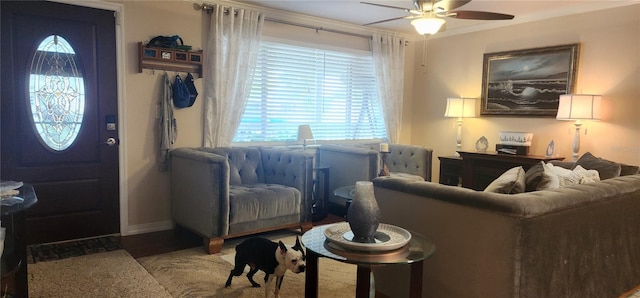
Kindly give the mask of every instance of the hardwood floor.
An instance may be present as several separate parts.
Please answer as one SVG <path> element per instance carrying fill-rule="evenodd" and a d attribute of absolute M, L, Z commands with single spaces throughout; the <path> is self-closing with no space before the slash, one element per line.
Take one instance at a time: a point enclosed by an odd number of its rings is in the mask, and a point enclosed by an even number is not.
<path fill-rule="evenodd" d="M 202 245 L 202 238 L 195 234 L 188 231 L 165 230 L 163 231 L 141 234 L 121 237 L 121 243 L 124 249 L 135 258 L 137 258 L 160 254 L 194 247 Z"/>
<path fill-rule="evenodd" d="M 121 237 L 121 243 L 124 249 L 135 258 L 161 254 L 170 252 L 199 246 L 203 246 L 203 239 L 196 234 L 184 229 L 178 230 L 170 230 L 141 234 Z M 344 221 L 343 217 L 337 215 L 329 214 L 327 217 L 317 222 L 313 222 L 314 226 L 334 223 Z"/>

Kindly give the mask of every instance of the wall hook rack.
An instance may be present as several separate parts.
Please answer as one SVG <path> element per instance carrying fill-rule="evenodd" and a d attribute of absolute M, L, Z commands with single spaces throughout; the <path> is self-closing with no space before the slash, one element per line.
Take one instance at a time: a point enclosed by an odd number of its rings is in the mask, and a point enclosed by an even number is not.
<path fill-rule="evenodd" d="M 138 70 L 140 74 L 144 69 L 159 70 L 196 73 L 198 77 L 202 77 L 203 51 L 187 51 L 164 48 L 147 47 L 141 42 L 139 42 L 139 61 Z"/>

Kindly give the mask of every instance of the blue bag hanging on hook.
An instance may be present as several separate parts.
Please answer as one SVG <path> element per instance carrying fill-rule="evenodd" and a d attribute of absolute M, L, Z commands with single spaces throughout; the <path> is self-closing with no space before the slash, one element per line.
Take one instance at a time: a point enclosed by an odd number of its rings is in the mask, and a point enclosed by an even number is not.
<path fill-rule="evenodd" d="M 184 108 L 189 106 L 190 100 L 190 95 L 189 90 L 187 86 L 180 77 L 179 75 L 176 75 L 173 87 L 173 103 L 176 108 Z"/>
<path fill-rule="evenodd" d="M 187 87 L 190 94 L 190 100 L 187 107 L 191 107 L 194 103 L 198 95 L 198 93 L 196 88 L 194 84 L 194 79 L 191 73 L 187 73 L 187 75 L 185 79 L 185 83 Z"/>

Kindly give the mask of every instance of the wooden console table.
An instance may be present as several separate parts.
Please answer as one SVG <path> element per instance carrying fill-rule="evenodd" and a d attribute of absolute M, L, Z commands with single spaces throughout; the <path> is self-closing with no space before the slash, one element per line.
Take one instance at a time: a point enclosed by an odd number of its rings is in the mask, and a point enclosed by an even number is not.
<path fill-rule="evenodd" d="M 506 171 L 514 167 L 521 166 L 526 170 L 538 163 L 542 161 L 547 162 L 555 160 L 564 160 L 564 157 L 550 157 L 530 155 L 520 155 L 500 154 L 496 152 L 475 152 L 459 151 L 462 165 L 460 175 L 462 179 L 462 187 L 478 190 L 483 190 L 494 180 Z M 445 174 L 449 176 L 454 175 L 451 171 L 456 168 L 445 170 Z M 441 167 L 444 166 L 441 159 Z M 449 159 L 448 162 L 456 162 Z M 447 164 L 446 158 L 444 165 Z M 441 177 L 442 175 L 442 167 L 441 169 Z M 451 181 L 451 179 L 445 181 Z"/>

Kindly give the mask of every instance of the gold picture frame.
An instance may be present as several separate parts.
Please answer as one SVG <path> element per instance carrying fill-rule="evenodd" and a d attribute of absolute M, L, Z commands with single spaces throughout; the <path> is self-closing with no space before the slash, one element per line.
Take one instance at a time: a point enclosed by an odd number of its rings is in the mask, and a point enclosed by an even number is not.
<path fill-rule="evenodd" d="M 481 116 L 541 117 L 555 117 L 558 109 L 559 95 L 573 93 L 575 86 L 579 48 L 579 43 L 564 45 L 484 54 L 481 105 Z"/>

